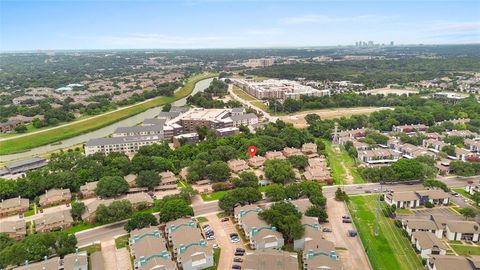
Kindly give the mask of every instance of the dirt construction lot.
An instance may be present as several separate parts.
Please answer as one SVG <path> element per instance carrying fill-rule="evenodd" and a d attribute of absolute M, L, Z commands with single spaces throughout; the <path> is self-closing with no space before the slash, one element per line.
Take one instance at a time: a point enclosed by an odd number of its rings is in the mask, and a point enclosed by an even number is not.
<path fill-rule="evenodd" d="M 308 126 L 304 118 L 307 114 L 315 114 L 319 115 L 323 119 L 330 119 L 344 117 L 348 117 L 353 115 L 368 114 L 377 111 L 387 109 L 393 109 L 389 107 L 357 107 L 353 108 L 346 108 L 326 109 L 305 111 L 298 113 L 293 114 L 286 116 L 278 117 L 282 120 L 286 122 L 291 123 L 297 128 L 304 128 Z"/>
<path fill-rule="evenodd" d="M 338 254 L 345 270 L 355 270 L 360 269 L 364 270 L 371 269 L 368 260 L 368 258 L 361 244 L 359 237 L 349 237 L 347 234 L 348 230 L 354 229 L 354 225 L 350 224 L 342 223 L 342 216 L 349 216 L 349 214 L 346 206 L 343 202 L 339 202 L 331 198 L 327 200 L 327 209 L 329 224 L 322 225 L 325 227 L 331 228 L 333 232 L 324 234 L 325 239 L 334 242 Z"/>

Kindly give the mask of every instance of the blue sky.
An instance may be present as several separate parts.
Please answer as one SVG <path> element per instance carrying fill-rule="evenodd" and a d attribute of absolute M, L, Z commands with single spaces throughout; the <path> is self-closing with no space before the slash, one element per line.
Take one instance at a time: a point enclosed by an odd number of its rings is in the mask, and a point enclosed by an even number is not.
<path fill-rule="evenodd" d="M 324 46 L 353 44 L 360 40 L 382 43 L 393 41 L 397 44 L 423 43 L 427 44 L 480 43 L 480 1 L 439 1 L 427 0 L 379 1 L 373 0 L 341 1 L 276 1 L 272 0 L 242 1 L 229 0 L 125 1 L 46 1 L 0 0 L 0 50 L 71 49 L 119 49 L 142 48 L 223 48 L 258 47 Z"/>

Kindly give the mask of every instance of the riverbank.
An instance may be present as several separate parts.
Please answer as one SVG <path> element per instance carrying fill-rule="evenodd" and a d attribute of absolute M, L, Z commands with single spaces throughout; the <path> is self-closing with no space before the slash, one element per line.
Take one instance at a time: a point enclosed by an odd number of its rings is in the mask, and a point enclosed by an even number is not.
<path fill-rule="evenodd" d="M 134 105 L 125 108 L 100 115 L 80 121 L 67 124 L 43 131 L 37 132 L 33 134 L 0 142 L 0 155 L 6 155 L 26 151 L 33 148 L 57 142 L 105 127 L 119 121 L 143 112 L 149 109 L 171 103 L 186 97 L 192 92 L 197 82 L 209 78 L 216 77 L 215 73 L 204 73 L 190 77 L 181 89 L 175 92 L 174 96 L 170 97 L 159 97 Z"/>

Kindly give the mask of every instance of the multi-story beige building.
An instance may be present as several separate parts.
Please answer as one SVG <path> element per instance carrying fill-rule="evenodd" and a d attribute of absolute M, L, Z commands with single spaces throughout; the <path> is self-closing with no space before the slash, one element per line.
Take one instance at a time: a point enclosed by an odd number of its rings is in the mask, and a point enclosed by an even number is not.
<path fill-rule="evenodd" d="M 96 182 L 88 182 L 84 185 L 80 186 L 80 193 L 82 197 L 83 198 L 88 198 L 95 197 L 96 195 L 95 191 L 97 186 L 98 181 L 94 181 Z"/>
<path fill-rule="evenodd" d="M 21 240 L 26 234 L 26 224 L 24 220 L 6 220 L 4 221 L 0 221 L 0 233 L 4 233 L 8 235 L 11 238 L 17 240 Z"/>
<path fill-rule="evenodd" d="M 5 200 L 0 201 L 0 217 L 8 216 L 17 214 L 22 213 L 28 210 L 29 208 L 29 200 L 18 197 L 9 199 Z"/>
<path fill-rule="evenodd" d="M 35 219 L 35 230 L 38 232 L 47 232 L 64 229 L 69 227 L 73 224 L 73 219 L 69 210 L 64 210 L 66 211 L 62 211 L 51 213 L 47 213 L 40 216 Z"/>
<path fill-rule="evenodd" d="M 41 195 L 39 199 L 39 203 L 41 207 L 46 207 L 70 202 L 71 198 L 71 193 L 69 189 L 51 189 L 47 191 L 46 190 L 45 194 Z"/>

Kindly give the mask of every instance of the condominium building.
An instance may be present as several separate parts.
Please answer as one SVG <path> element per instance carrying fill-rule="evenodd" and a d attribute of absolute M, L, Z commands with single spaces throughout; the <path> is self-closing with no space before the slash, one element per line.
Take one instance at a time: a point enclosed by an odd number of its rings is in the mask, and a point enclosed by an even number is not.
<path fill-rule="evenodd" d="M 314 88 L 310 86 L 303 85 L 295 81 L 287 80 L 283 80 L 271 79 L 263 81 L 258 82 L 250 79 L 232 79 L 233 83 L 237 86 L 251 95 L 259 99 L 285 99 L 287 98 L 298 99 L 302 96 L 325 96 L 330 95 L 330 90 L 319 90 Z"/>
<path fill-rule="evenodd" d="M 46 190 L 44 194 L 39 197 L 39 203 L 41 207 L 46 207 L 59 204 L 66 203 L 70 202 L 71 198 L 71 193 L 69 189 L 51 189 L 47 191 Z"/>
<path fill-rule="evenodd" d="M 27 211 L 29 207 L 29 199 L 24 199 L 20 197 L 16 197 L 16 198 L 7 199 L 0 202 L 0 217 L 8 216 L 13 215 Z"/>

